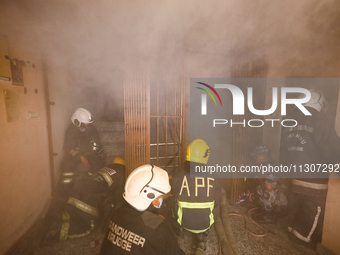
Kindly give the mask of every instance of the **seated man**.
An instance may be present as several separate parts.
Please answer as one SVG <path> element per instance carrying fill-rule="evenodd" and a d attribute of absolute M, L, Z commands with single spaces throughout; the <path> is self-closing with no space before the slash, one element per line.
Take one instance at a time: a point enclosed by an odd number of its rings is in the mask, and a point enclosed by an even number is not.
<path fill-rule="evenodd" d="M 210 153 L 210 149 L 206 143 L 206 142 L 200 139 L 196 139 L 188 146 L 186 160 L 184 168 L 176 172 L 171 180 L 172 192 L 176 201 L 173 209 L 178 225 L 192 233 L 194 233 L 198 242 L 198 247 L 204 250 L 206 249 L 207 232 L 214 222 L 214 206 L 219 203 L 220 187 L 218 180 L 213 178 L 200 177 L 190 178 L 190 167 L 201 166 L 207 164 Z"/>
<path fill-rule="evenodd" d="M 166 220 L 157 213 L 155 207 L 159 207 L 159 200 L 171 189 L 167 172 L 157 166 L 149 165 L 143 165 L 134 170 L 129 176 L 125 184 L 125 191 L 123 196 L 127 203 L 113 211 L 110 222 L 108 231 L 103 241 L 100 254 L 103 255 L 133 254 L 158 255 L 186 255 L 180 248 Z"/>
<path fill-rule="evenodd" d="M 113 163 L 99 170 L 91 175 L 84 175 L 81 179 L 77 179 L 74 183 L 69 192 L 69 196 L 66 202 L 58 204 L 57 210 L 53 216 L 53 221 L 49 231 L 42 243 L 47 243 L 51 241 L 63 240 L 81 237 L 90 234 L 98 224 L 106 222 L 112 207 L 120 206 L 123 202 L 122 195 L 121 195 L 124 189 L 125 177 L 125 161 L 119 157 L 114 160 Z"/>
<path fill-rule="evenodd" d="M 273 212 L 275 207 L 276 211 L 277 211 L 287 206 L 287 198 L 284 191 L 285 189 L 284 180 L 275 178 L 273 174 L 270 173 L 263 178 L 258 178 L 259 184 L 261 184 L 257 186 L 257 196 L 259 200 L 261 207 L 261 211 L 254 215 L 253 219 L 257 222 L 262 223 L 276 223 L 277 219 Z M 251 155 L 254 159 L 257 165 L 269 165 L 274 166 L 279 164 L 277 162 L 271 158 L 270 152 L 269 148 L 265 145 L 260 145 L 255 147 Z"/>

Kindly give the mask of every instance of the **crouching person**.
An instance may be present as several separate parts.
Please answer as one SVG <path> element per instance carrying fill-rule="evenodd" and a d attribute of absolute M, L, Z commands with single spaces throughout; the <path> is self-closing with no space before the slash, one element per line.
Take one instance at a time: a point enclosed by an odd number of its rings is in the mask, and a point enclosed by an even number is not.
<path fill-rule="evenodd" d="M 269 223 L 276 224 L 278 219 L 276 218 L 284 215 L 287 209 L 288 199 L 287 201 L 285 179 L 276 178 L 272 173 L 264 175 L 265 178 L 258 178 L 259 184 L 256 191 L 257 195 L 255 201 L 259 204 L 260 210 L 258 213 L 254 214 L 253 218 L 256 222 L 261 223 Z M 257 145 L 253 150 L 251 154 L 257 166 L 276 166 L 280 164 L 272 158 L 269 148 L 265 145 Z"/>
<path fill-rule="evenodd" d="M 125 184 L 125 190 L 123 196 L 127 203 L 113 211 L 109 225 L 108 232 L 104 238 L 100 255 L 123 254 L 171 255 L 175 254 L 178 255 L 185 254 L 180 248 L 175 238 L 167 221 L 162 217 L 158 215 L 155 208 L 159 207 L 159 200 L 167 193 L 171 191 L 167 172 L 157 166 L 149 165 L 143 165 L 134 170 L 129 176 Z"/>
<path fill-rule="evenodd" d="M 122 200 L 121 195 L 124 189 L 125 177 L 125 161 L 118 156 L 113 163 L 97 171 L 91 175 L 86 175 L 76 181 L 70 190 L 67 201 L 59 204 L 51 217 L 51 223 L 45 237 L 42 241 L 42 245 L 44 246 L 54 242 L 69 239 L 79 238 L 89 234 L 100 224 L 106 222 L 113 207 L 122 204 Z"/>
<path fill-rule="evenodd" d="M 200 177 L 190 178 L 190 167 L 203 166 L 207 164 L 210 153 L 210 148 L 204 140 L 196 139 L 188 146 L 187 150 L 186 161 L 184 165 L 184 168 L 176 172 L 171 180 L 172 192 L 176 201 L 173 205 L 173 211 L 176 218 L 175 230 L 180 235 L 183 228 L 192 233 L 194 233 L 198 244 L 193 246 L 205 250 L 209 230 L 214 222 L 214 207 L 218 204 L 220 196 L 220 185 L 218 180 L 210 177 Z"/>

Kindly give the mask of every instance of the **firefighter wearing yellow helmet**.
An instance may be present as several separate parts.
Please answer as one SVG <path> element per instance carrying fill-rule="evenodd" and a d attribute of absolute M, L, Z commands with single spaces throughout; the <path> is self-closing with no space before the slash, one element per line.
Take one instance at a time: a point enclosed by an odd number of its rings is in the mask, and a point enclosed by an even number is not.
<path fill-rule="evenodd" d="M 190 143 L 187 149 L 186 161 L 183 169 L 176 172 L 171 180 L 172 192 L 176 200 L 173 206 L 173 211 L 176 216 L 176 221 L 175 230 L 180 230 L 185 229 L 197 235 L 198 247 L 205 249 L 206 247 L 207 232 L 214 222 L 214 215 L 213 211 L 215 206 L 219 201 L 220 187 L 218 180 L 210 177 L 190 177 L 190 167 L 194 169 L 197 166 L 203 166 L 207 164 L 210 154 L 210 148 L 204 140 L 200 139 L 196 139 Z"/>
<path fill-rule="evenodd" d="M 125 164 L 125 160 L 124 159 L 120 157 L 116 157 L 113 162 L 113 164 L 119 164 L 125 166 L 127 166 Z"/>
<path fill-rule="evenodd" d="M 187 147 L 187 151 L 186 160 L 192 162 L 200 163 L 202 164 L 206 164 L 208 161 L 210 153 L 210 149 L 206 142 L 204 140 L 200 139 L 196 139 Z"/>

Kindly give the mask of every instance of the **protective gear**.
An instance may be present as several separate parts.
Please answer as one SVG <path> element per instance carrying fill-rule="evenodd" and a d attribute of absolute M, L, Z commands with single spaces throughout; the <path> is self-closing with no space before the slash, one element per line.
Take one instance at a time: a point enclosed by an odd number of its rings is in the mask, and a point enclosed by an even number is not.
<path fill-rule="evenodd" d="M 186 160 L 192 162 L 207 164 L 209 156 L 210 156 L 210 149 L 206 142 L 204 140 L 200 139 L 196 139 L 189 145 L 187 149 L 187 153 Z"/>
<path fill-rule="evenodd" d="M 95 126 L 91 125 L 87 126 L 86 130 L 82 131 L 71 122 L 65 134 L 64 143 L 64 150 L 67 155 L 65 157 L 62 164 L 62 172 L 74 172 L 77 166 L 77 165 L 81 163 L 80 157 L 83 155 L 91 166 L 91 169 L 88 171 L 94 172 L 104 166 L 104 161 L 105 155 L 99 134 Z"/>
<path fill-rule="evenodd" d="M 124 159 L 120 157 L 116 157 L 113 162 L 112 164 L 118 164 L 126 166 L 125 165 L 125 160 Z"/>
<path fill-rule="evenodd" d="M 78 177 L 72 178 L 84 170 L 88 171 L 90 173 L 94 173 L 106 164 L 104 162 L 105 154 L 102 148 L 101 140 L 98 131 L 94 125 L 87 125 L 94 122 L 90 112 L 82 108 L 78 108 L 73 114 L 71 118 L 72 123 L 70 123 L 66 131 L 64 139 L 64 144 L 63 148 L 65 152 L 65 156 L 62 161 L 61 166 L 61 175 L 58 181 L 56 189 L 57 196 L 63 201 L 67 200 L 70 190 L 74 184 L 74 180 Z M 78 166 L 82 166 L 82 169 L 79 169 Z"/>
<path fill-rule="evenodd" d="M 63 240 L 82 237 L 88 235 L 93 231 L 95 226 L 106 223 L 109 219 L 109 217 L 112 207 L 120 205 L 124 203 L 122 195 L 124 189 L 125 175 L 125 167 L 121 165 L 112 164 L 98 170 L 91 176 L 87 175 L 79 176 L 75 181 L 69 192 L 68 198 L 64 203 L 60 205 L 62 220 L 60 230 L 59 240 Z"/>
<path fill-rule="evenodd" d="M 92 115 L 89 111 L 83 108 L 78 108 L 73 114 L 71 118 L 72 123 L 77 127 L 81 127 L 82 124 L 86 125 L 94 122 Z"/>
<path fill-rule="evenodd" d="M 148 254 L 177 255 L 186 255 L 180 248 L 179 245 L 172 232 L 167 220 L 150 210 L 146 210 L 142 212 L 125 203 L 124 205 L 112 211 L 110 221 L 106 235 L 103 239 L 101 248 L 100 255 L 125 254 L 134 255 Z"/>
<path fill-rule="evenodd" d="M 123 195 L 124 199 L 131 205 L 135 208 L 140 211 L 146 210 L 154 199 L 166 193 L 170 192 L 171 188 L 168 175 L 166 171 L 156 166 L 151 165 L 143 165 L 135 169 L 129 176 L 125 184 L 125 191 Z"/>
<path fill-rule="evenodd" d="M 96 142 L 94 141 L 96 140 L 92 140 L 90 141 L 91 145 L 92 151 L 96 151 L 99 158 L 100 157 L 102 159 L 106 158 L 105 157 L 105 153 L 103 149 L 98 146 L 100 145 Z"/>
<path fill-rule="evenodd" d="M 313 89 L 308 90 L 310 91 L 311 95 L 311 99 L 307 102 L 302 105 L 310 107 L 320 112 L 321 110 L 324 106 L 326 101 L 324 96 L 320 91 Z"/>
<path fill-rule="evenodd" d="M 180 170 L 175 173 L 171 181 L 172 192 L 175 198 L 175 204 L 173 204 L 173 212 L 176 217 L 177 224 L 192 233 L 201 233 L 206 231 L 211 227 L 214 222 L 214 209 L 216 204 L 218 204 L 220 195 L 220 184 L 218 179 L 200 177 L 190 178 L 190 167 L 194 167 L 196 163 L 186 161 L 184 167 L 186 168 Z"/>
<path fill-rule="evenodd" d="M 334 128 L 334 120 L 321 112 L 317 108 L 309 109 L 312 115 L 307 116 L 297 109 L 288 117 L 297 121 L 298 125 L 294 127 L 283 127 L 281 139 L 280 158 L 282 164 L 286 166 L 295 165 L 330 164 L 336 164 L 340 157 L 340 140 Z M 328 173 L 316 172 L 311 177 L 306 176 L 300 179 L 295 178 L 291 180 L 290 189 L 288 224 L 288 230 L 297 238 L 306 243 L 317 243 L 321 241 L 324 215 L 328 186 Z M 319 94 L 320 99 L 314 99 L 314 105 L 323 101 Z"/>
<path fill-rule="evenodd" d="M 90 141 L 91 145 L 93 151 L 98 151 L 99 150 L 98 145 L 94 140 L 92 140 Z"/>

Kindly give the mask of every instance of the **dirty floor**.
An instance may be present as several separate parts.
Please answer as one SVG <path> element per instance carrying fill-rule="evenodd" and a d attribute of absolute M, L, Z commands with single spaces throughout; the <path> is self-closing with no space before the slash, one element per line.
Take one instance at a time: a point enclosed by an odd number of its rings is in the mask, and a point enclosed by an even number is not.
<path fill-rule="evenodd" d="M 266 229 L 266 235 L 263 237 L 252 236 L 248 231 L 261 235 L 265 231 L 259 228 L 250 221 L 247 212 L 252 206 L 247 202 L 239 204 L 230 205 L 230 212 L 244 215 L 246 219 L 236 216 L 229 216 L 234 235 L 237 241 L 240 252 L 244 255 L 322 255 L 333 255 L 332 253 L 322 248 L 319 244 L 316 251 L 310 249 L 303 246 L 294 244 L 290 242 L 287 236 L 286 225 L 286 218 L 280 219 L 278 223 L 274 225 L 269 224 L 263 225 Z M 12 255 L 20 254 L 35 255 L 91 255 L 99 254 L 101 242 L 103 238 L 104 234 L 101 229 L 98 229 L 88 236 L 79 239 L 69 240 L 51 244 L 45 247 L 40 247 L 40 243 L 43 235 L 44 224 L 42 220 L 30 231 L 11 254 Z M 189 255 L 194 255 L 194 239 L 191 233 L 184 232 L 182 237 L 178 241 L 182 249 Z M 219 255 L 219 245 L 214 228 L 211 228 L 208 238 L 208 246 L 206 252 L 207 255 Z M 245 226 L 245 220 L 247 223 L 247 230 Z"/>

